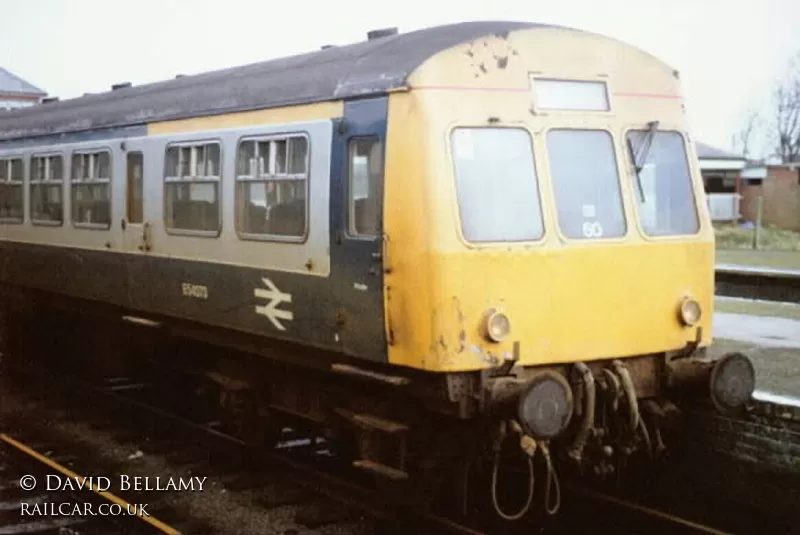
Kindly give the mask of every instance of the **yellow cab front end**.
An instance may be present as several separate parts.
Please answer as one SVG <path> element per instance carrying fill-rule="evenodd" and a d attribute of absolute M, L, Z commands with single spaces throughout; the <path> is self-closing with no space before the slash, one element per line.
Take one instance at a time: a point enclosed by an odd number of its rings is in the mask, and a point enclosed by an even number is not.
<path fill-rule="evenodd" d="M 523 390 L 536 370 L 557 370 L 561 384 L 585 377 L 630 402 L 662 394 L 667 360 L 695 357 L 711 342 L 714 286 L 714 238 L 692 140 L 689 135 L 678 73 L 657 59 L 633 47 L 602 36 L 560 28 L 537 28 L 489 36 L 448 49 L 422 64 L 409 78 L 409 91 L 391 95 L 386 159 L 385 226 L 387 237 L 386 311 L 390 362 L 434 372 L 521 371 Z M 552 404 L 581 405 L 585 391 L 573 386 L 573 392 L 533 410 L 552 410 Z"/>

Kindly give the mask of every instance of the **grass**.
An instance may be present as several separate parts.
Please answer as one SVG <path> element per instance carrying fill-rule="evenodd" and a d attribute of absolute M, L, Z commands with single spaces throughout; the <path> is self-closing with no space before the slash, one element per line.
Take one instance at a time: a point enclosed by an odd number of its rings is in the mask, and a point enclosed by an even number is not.
<path fill-rule="evenodd" d="M 746 301 L 720 298 L 715 298 L 715 311 L 722 312 L 760 316 L 764 316 L 785 318 L 789 319 L 800 320 L 800 305 Z"/>
<path fill-rule="evenodd" d="M 776 394 L 796 397 L 800 396 L 800 349 L 763 347 L 748 343 L 724 339 L 716 339 L 709 350 L 709 354 L 722 354 L 734 351 L 742 352 L 751 358 L 756 372 L 756 385 L 758 389 Z"/>
<path fill-rule="evenodd" d="M 759 250 L 768 251 L 787 251 L 800 252 L 800 232 L 776 228 L 771 225 L 765 225 L 761 230 L 759 237 Z M 752 251 L 754 229 L 746 229 L 734 224 L 717 224 L 715 228 L 716 247 L 720 250 L 737 250 L 748 249 Z"/>
<path fill-rule="evenodd" d="M 788 269 L 800 269 L 800 232 L 779 229 L 767 224 L 761 231 L 758 250 L 752 249 L 752 245 L 754 229 L 745 229 L 733 224 L 715 224 L 716 253 L 717 263 L 725 263 Z"/>
<path fill-rule="evenodd" d="M 716 263 L 723 263 L 753 266 L 762 266 L 781 269 L 800 269 L 800 252 L 786 251 L 747 250 L 743 249 L 737 250 L 724 250 L 716 249 Z"/>

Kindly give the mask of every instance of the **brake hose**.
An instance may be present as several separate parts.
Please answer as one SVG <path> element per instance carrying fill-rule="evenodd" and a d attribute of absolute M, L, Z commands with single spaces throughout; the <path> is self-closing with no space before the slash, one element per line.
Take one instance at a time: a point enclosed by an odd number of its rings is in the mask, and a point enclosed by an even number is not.
<path fill-rule="evenodd" d="M 527 436 L 522 433 L 522 429 L 517 422 L 511 421 L 511 426 L 513 430 L 521 436 L 520 443 L 521 448 L 526 454 L 526 458 L 528 469 L 528 493 L 526 501 L 523 507 L 517 512 L 513 514 L 507 514 L 500 508 L 497 496 L 498 479 L 500 455 L 500 450 L 506 434 L 506 421 L 500 423 L 500 432 L 494 446 L 495 451 L 494 455 L 491 488 L 492 503 L 496 513 L 505 520 L 510 521 L 515 521 L 524 517 L 529 511 L 533 501 L 535 485 L 535 480 L 533 458 L 536 448 L 536 441 L 532 438 Z"/>

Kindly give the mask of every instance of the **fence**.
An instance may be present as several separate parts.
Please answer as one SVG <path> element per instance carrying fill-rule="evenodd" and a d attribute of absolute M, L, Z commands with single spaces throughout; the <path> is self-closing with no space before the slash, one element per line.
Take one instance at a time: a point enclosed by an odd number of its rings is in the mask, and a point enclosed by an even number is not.
<path fill-rule="evenodd" d="M 737 193 L 711 193 L 707 195 L 709 211 L 713 221 L 735 221 L 739 219 L 740 215 L 740 206 L 741 196 Z"/>

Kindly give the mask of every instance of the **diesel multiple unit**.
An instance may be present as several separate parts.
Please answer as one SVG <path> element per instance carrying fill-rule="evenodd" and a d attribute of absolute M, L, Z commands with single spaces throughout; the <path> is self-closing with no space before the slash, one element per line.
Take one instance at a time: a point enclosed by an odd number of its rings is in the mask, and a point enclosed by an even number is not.
<path fill-rule="evenodd" d="M 37 338 L 59 339 L 63 361 L 71 344 L 81 342 L 80 357 L 101 366 L 119 352 L 108 350 L 132 332 L 140 347 L 156 353 L 165 336 L 201 340 L 217 352 L 172 352 L 160 362 L 211 384 L 225 412 L 249 440 L 264 441 L 286 421 L 326 429 L 332 439 L 347 443 L 355 465 L 384 479 L 433 481 L 489 451 L 496 471 L 502 437 L 511 432 L 527 438 L 529 456 L 543 451 L 548 469 L 591 466 L 599 474 L 611 473 L 637 452 L 658 453 L 678 395 L 699 385 L 723 411 L 741 406 L 753 390 L 752 366 L 739 354 L 711 363 L 702 358 L 712 339 L 714 240 L 676 71 L 643 51 L 606 37 L 566 28 L 524 23 L 474 22 L 404 33 L 378 31 L 366 42 L 138 87 L 122 84 L 112 91 L 0 114 L 0 277 L 6 342 L 21 350 Z"/>

